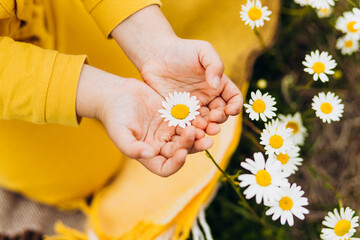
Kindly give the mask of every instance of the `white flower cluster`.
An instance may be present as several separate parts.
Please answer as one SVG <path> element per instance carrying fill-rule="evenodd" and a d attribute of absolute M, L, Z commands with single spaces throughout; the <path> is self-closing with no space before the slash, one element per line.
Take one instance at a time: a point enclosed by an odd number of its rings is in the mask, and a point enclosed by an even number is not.
<path fill-rule="evenodd" d="M 341 51 L 342 55 L 350 55 L 359 50 L 360 28 L 360 9 L 356 8 L 353 8 L 352 11 L 347 11 L 343 13 L 343 15 L 338 18 L 335 25 L 335 28 L 345 34 L 345 35 L 339 38 L 336 43 L 336 48 Z M 317 12 L 318 18 L 325 18 L 330 17 L 333 12 L 333 8 L 335 5 L 335 0 L 295 0 L 293 1 L 303 7 L 308 6 L 313 7 Z"/>
<path fill-rule="evenodd" d="M 338 18 L 335 25 L 335 28 L 345 34 L 344 36 L 343 36 L 338 39 L 336 44 L 336 48 L 340 50 L 343 55 L 350 55 L 358 51 L 359 50 L 360 28 L 360 9 L 356 8 L 353 8 L 352 11 L 347 11 L 343 13 L 343 15 Z"/>
<path fill-rule="evenodd" d="M 303 159 L 299 156 L 300 149 L 299 145 L 303 145 L 308 132 L 304 126 L 299 112 L 293 115 L 283 115 L 279 114 L 278 118 L 266 123 L 260 138 L 260 144 L 264 145 L 265 153 L 267 156 L 267 161 L 261 152 L 254 154 L 254 160 L 248 158 L 240 165 L 251 172 L 251 174 L 243 174 L 238 177 L 240 181 L 240 187 L 247 187 L 244 191 L 244 195 L 248 199 L 255 197 L 258 204 L 262 202 L 270 208 L 266 211 L 266 215 L 272 215 L 273 220 L 280 219 L 281 224 L 287 223 L 292 227 L 294 223 L 294 216 L 302 220 L 309 211 L 304 206 L 308 205 L 308 201 L 300 187 L 295 184 L 290 185 L 287 179 L 290 175 L 295 173 L 302 164 Z M 263 94 L 258 90 L 255 92 L 251 92 L 251 98 L 248 104 L 244 104 L 246 111 L 249 115 L 250 119 L 258 121 L 261 118 L 264 122 L 275 117 L 276 103 L 275 99 L 267 93 Z"/>

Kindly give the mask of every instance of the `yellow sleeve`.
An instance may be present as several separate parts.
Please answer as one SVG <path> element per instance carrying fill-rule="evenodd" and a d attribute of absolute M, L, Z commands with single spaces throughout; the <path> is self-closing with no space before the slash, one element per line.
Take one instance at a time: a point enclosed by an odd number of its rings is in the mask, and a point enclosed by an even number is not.
<path fill-rule="evenodd" d="M 128 17 L 134 13 L 150 5 L 156 4 L 160 6 L 161 4 L 160 0 L 82 0 L 86 9 L 91 15 L 102 31 L 106 37 L 110 37 L 110 33 L 114 28 Z"/>
<path fill-rule="evenodd" d="M 76 113 L 76 92 L 81 69 L 87 56 L 81 55 L 77 56 L 61 54 L 56 51 L 43 49 L 28 43 L 17 42 L 8 37 L 0 37 L 0 119 L 15 119 L 29 121 L 35 123 L 57 123 L 65 125 L 77 126 L 78 124 Z"/>

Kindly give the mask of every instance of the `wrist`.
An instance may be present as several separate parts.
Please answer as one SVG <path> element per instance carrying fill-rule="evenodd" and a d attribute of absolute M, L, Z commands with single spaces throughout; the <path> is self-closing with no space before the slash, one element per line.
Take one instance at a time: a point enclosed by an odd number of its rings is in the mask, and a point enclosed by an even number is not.
<path fill-rule="evenodd" d="M 118 44 L 140 72 L 141 67 L 146 60 L 158 54 L 166 48 L 166 44 L 170 44 L 173 40 L 178 39 L 172 28 L 158 6 L 156 5 L 151 5 L 135 13 L 121 23 L 113 30 L 111 34 Z"/>
<path fill-rule="evenodd" d="M 111 94 L 115 83 L 116 85 L 118 81 L 117 76 L 111 74 L 96 68 L 90 66 L 86 64 L 84 64 L 80 74 L 77 91 L 76 102 L 76 112 L 78 117 L 98 118 L 101 113 L 102 109 L 106 102 L 109 95 Z"/>

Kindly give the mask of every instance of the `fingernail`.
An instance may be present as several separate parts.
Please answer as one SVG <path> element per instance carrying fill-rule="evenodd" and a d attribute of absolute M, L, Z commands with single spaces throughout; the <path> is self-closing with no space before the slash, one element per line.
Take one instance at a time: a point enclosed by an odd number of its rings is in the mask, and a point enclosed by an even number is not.
<path fill-rule="evenodd" d="M 141 152 L 141 157 L 144 158 L 150 158 L 154 156 L 154 154 L 150 151 L 144 150 L 146 151 Z"/>
<path fill-rule="evenodd" d="M 216 76 L 213 81 L 213 86 L 215 89 L 219 89 L 218 88 L 220 84 L 220 78 L 217 76 Z"/>

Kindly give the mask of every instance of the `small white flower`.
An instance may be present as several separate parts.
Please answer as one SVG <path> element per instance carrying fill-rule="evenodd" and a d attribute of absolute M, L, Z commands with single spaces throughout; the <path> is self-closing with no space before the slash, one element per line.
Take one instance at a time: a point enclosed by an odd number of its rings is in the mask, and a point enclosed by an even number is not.
<path fill-rule="evenodd" d="M 302 220 L 306 219 L 305 218 L 304 214 L 308 214 L 310 212 L 302 206 L 308 205 L 308 200 L 306 197 L 302 197 L 304 193 L 299 185 L 298 187 L 294 182 L 291 187 L 287 186 L 288 187 L 281 187 L 282 192 L 280 200 L 270 202 L 269 204 L 266 204 L 271 208 L 266 211 L 266 215 L 273 215 L 272 218 L 275 222 L 279 217 L 282 225 L 284 225 L 287 221 L 290 226 L 294 226 L 294 220 L 293 215 Z"/>
<path fill-rule="evenodd" d="M 309 5 L 313 7 L 313 8 L 320 9 L 329 8 L 330 6 L 334 6 L 335 4 L 334 0 L 309 0 Z"/>
<path fill-rule="evenodd" d="M 334 209 L 334 214 L 333 212 L 329 212 L 322 224 L 327 227 L 322 229 L 322 233 L 321 238 L 325 240 L 331 239 L 334 240 L 346 240 L 350 238 L 356 232 L 355 228 L 359 226 L 358 221 L 359 217 L 357 216 L 353 217 L 355 211 L 348 207 L 346 209 L 342 208 L 340 210 L 340 215 L 337 209 Z"/>
<path fill-rule="evenodd" d="M 275 156 L 275 159 L 279 161 L 281 164 L 281 169 L 286 175 L 290 176 L 290 175 L 295 173 L 298 169 L 298 166 L 301 166 L 303 161 L 303 159 L 299 157 L 299 154 L 300 148 L 296 146 L 288 150 L 284 153 L 279 153 L 279 154 Z"/>
<path fill-rule="evenodd" d="M 262 95 L 260 91 L 258 90 L 255 92 L 257 93 L 251 92 L 251 99 L 249 100 L 249 104 L 244 104 L 245 109 L 246 107 L 246 112 L 249 113 L 250 120 L 254 120 L 258 121 L 259 117 L 265 122 L 266 122 L 268 117 L 270 119 L 277 115 L 273 112 L 277 110 L 278 109 L 273 106 L 276 104 L 275 98 L 273 98 L 270 94 L 266 93 Z"/>
<path fill-rule="evenodd" d="M 332 92 L 328 92 L 325 94 L 324 92 L 320 92 L 319 94 L 314 96 L 313 99 L 312 107 L 316 112 L 316 116 L 320 118 L 325 124 L 325 122 L 329 123 L 332 121 L 339 121 L 342 116 L 342 114 L 344 110 L 344 106 L 341 102 L 342 100 Z"/>
<path fill-rule="evenodd" d="M 265 150 L 267 155 L 272 155 L 281 153 L 285 153 L 289 150 L 294 147 L 292 140 L 290 139 L 292 134 L 292 130 L 288 128 L 286 128 L 284 124 L 280 124 L 279 120 L 278 119 L 274 120 L 269 124 L 265 124 L 265 130 L 264 128 L 262 132 L 260 137 L 261 141 L 260 144 L 264 145 Z"/>
<path fill-rule="evenodd" d="M 335 26 L 335 28 L 343 32 L 343 33 L 351 35 L 353 38 L 358 39 L 360 38 L 360 14 L 360 10 L 356 8 L 354 8 L 352 12 L 350 11 L 344 12 L 343 16 L 340 16 L 337 20 Z"/>
<path fill-rule="evenodd" d="M 308 55 L 305 56 L 305 61 L 302 62 L 305 67 L 304 71 L 307 72 L 312 75 L 313 73 L 313 77 L 314 81 L 317 81 L 319 77 L 321 81 L 325 82 L 329 81 L 327 74 L 334 74 L 334 71 L 331 70 L 336 67 L 337 63 L 333 60 L 331 55 L 328 54 L 328 52 L 321 52 L 320 54 L 319 50 L 314 51 L 316 52 L 313 51 Z"/>
<path fill-rule="evenodd" d="M 243 21 L 245 21 L 245 24 L 250 26 L 252 29 L 256 26 L 257 28 L 264 25 L 264 21 L 270 21 L 270 18 L 268 17 L 272 12 L 268 10 L 267 11 L 268 7 L 264 6 L 263 8 L 260 0 L 248 0 L 246 5 L 242 5 L 241 7 L 240 16 Z"/>
<path fill-rule="evenodd" d="M 280 198 L 281 191 L 279 187 L 288 186 L 289 184 L 285 174 L 281 172 L 280 167 L 280 163 L 273 160 L 273 158 L 269 158 L 265 163 L 264 155 L 260 152 L 254 154 L 254 160 L 247 158 L 240 165 L 251 172 L 251 174 L 245 174 L 239 175 L 238 179 L 240 180 L 240 187 L 247 187 L 244 192 L 245 198 L 250 199 L 256 196 L 256 201 L 259 205 L 263 200 L 265 204 L 266 203 Z"/>
<path fill-rule="evenodd" d="M 327 8 L 325 8 L 317 9 L 317 16 L 320 18 L 326 18 L 330 16 L 331 16 L 331 15 L 333 12 L 333 8 L 331 7 Z"/>
<path fill-rule="evenodd" d="M 357 39 L 348 34 L 338 39 L 336 43 L 336 48 L 340 50 L 343 55 L 350 55 L 359 50 L 359 44 Z"/>
<path fill-rule="evenodd" d="M 295 145 L 303 145 L 304 143 L 305 138 L 307 135 L 307 131 L 302 122 L 301 114 L 298 112 L 293 116 L 289 115 L 285 116 L 286 115 L 279 114 L 278 117 L 281 123 L 285 124 L 285 128 L 289 128 L 292 130 L 292 134 L 291 139 Z"/>
<path fill-rule="evenodd" d="M 195 96 L 190 97 L 190 93 L 186 92 L 180 92 L 178 93 L 175 91 L 173 96 L 170 92 L 169 97 L 165 97 L 166 101 L 161 102 L 164 109 L 157 110 L 163 115 L 160 116 L 166 119 L 163 121 L 169 121 L 169 127 L 178 125 L 184 129 L 186 125 L 190 126 L 191 125 L 190 121 L 194 120 L 196 116 L 200 113 L 197 110 L 201 107 L 197 104 L 199 103 Z"/>
<path fill-rule="evenodd" d="M 301 6 L 305 6 L 309 5 L 309 1 L 311 0 L 295 0 L 293 1 Z"/>

